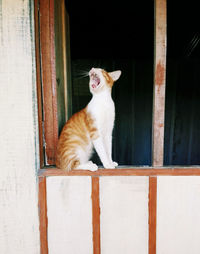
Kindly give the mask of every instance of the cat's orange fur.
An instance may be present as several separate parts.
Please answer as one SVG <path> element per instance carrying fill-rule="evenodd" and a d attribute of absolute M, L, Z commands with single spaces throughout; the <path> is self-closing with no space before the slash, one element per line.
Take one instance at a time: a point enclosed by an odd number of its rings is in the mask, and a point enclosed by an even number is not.
<path fill-rule="evenodd" d="M 85 108 L 80 111 L 76 113 L 68 120 L 63 129 L 59 138 L 58 144 L 57 146 L 56 165 L 58 168 L 63 169 L 68 171 L 80 165 L 80 162 L 76 155 L 76 150 L 78 146 L 81 146 L 83 149 L 87 147 L 90 140 L 96 139 L 98 136 L 97 130 L 95 126 L 94 121 L 90 115 L 87 111 L 86 108 Z"/>
<path fill-rule="evenodd" d="M 107 85 L 111 88 L 112 88 L 114 81 L 113 80 L 108 73 L 104 70 L 102 70 L 102 73 L 105 78 L 107 82 Z"/>

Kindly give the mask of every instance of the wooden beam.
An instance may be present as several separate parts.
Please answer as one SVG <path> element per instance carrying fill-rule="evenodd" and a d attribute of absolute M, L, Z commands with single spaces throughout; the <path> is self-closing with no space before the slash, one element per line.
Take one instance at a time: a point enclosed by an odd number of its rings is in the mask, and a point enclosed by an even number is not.
<path fill-rule="evenodd" d="M 156 237 L 157 213 L 157 177 L 149 177 L 149 252 L 147 253 L 152 254 L 156 254 Z"/>
<path fill-rule="evenodd" d="M 45 163 L 47 165 L 55 165 L 55 154 L 58 136 L 57 110 L 57 105 L 56 82 L 55 57 L 55 51 L 54 38 L 55 34 L 54 29 L 54 0 L 40 0 L 40 6 L 39 10 L 40 14 L 40 37 L 41 75 L 42 90 L 43 100 L 43 110 L 44 134 L 45 156 L 46 154 Z"/>
<path fill-rule="evenodd" d="M 176 167 L 170 168 L 163 167 L 157 168 L 158 167 L 152 168 L 149 167 L 145 168 L 141 168 L 137 167 L 139 168 L 128 168 L 106 169 L 98 169 L 100 170 L 94 172 L 86 170 L 73 170 L 69 172 L 64 171 L 56 168 L 43 169 L 39 170 L 38 175 L 41 176 L 97 176 L 95 177 L 102 176 L 200 176 L 200 167 L 180 167 L 174 168 Z"/>
<path fill-rule="evenodd" d="M 48 254 L 48 247 L 47 230 L 48 226 L 47 213 L 47 206 L 46 187 L 46 177 L 39 177 L 39 195 L 38 200 L 39 214 L 40 226 L 39 225 L 40 232 L 40 253 L 43 254 Z"/>
<path fill-rule="evenodd" d="M 61 6 L 62 24 L 62 47 L 63 61 L 63 65 L 64 73 L 63 71 L 64 79 L 64 89 L 65 107 L 65 117 L 67 120 L 69 115 L 68 112 L 68 101 L 67 80 L 67 56 L 67 50 L 66 45 L 67 47 L 66 32 L 66 18 L 67 20 L 66 13 L 65 4 L 65 0 L 61 0 Z M 69 31 L 68 32 L 69 34 Z M 69 45 L 68 46 L 69 48 Z"/>
<path fill-rule="evenodd" d="M 99 254 L 101 253 L 100 238 L 100 209 L 99 192 L 99 177 L 92 177 L 92 213 L 93 231 L 93 254 Z"/>
<path fill-rule="evenodd" d="M 154 61 L 154 87 L 153 110 L 153 134 L 152 163 L 154 167 L 161 167 L 163 164 L 164 152 L 164 126 L 165 104 L 165 92 L 166 70 L 166 0 L 155 0 L 155 44 L 154 48 L 155 52 Z"/>

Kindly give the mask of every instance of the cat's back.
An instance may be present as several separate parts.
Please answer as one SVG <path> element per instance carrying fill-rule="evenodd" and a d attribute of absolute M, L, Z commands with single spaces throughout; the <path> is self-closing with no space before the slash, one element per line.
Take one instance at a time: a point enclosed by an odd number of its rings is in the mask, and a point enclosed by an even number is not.
<path fill-rule="evenodd" d="M 82 109 L 82 110 L 72 115 L 70 119 L 66 122 L 62 130 L 58 141 L 56 155 L 56 166 L 63 169 L 68 167 L 68 163 L 70 166 L 70 161 L 75 160 L 74 156 L 78 147 L 88 143 L 88 139 L 87 134 L 88 133 L 87 126 L 87 116 L 86 109 Z"/>
<path fill-rule="evenodd" d="M 88 131 L 87 123 L 88 121 L 87 112 L 86 108 L 85 108 L 80 111 L 72 115 L 68 121 L 65 124 L 63 128 L 59 138 L 58 145 L 64 141 L 66 142 L 67 140 L 69 141 L 74 139 L 72 138 L 84 138 L 83 134 L 86 134 Z"/>

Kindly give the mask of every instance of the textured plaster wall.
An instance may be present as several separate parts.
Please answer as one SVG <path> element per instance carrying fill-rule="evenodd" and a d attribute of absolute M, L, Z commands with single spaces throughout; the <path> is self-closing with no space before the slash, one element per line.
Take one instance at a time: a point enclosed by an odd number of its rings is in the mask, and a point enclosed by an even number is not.
<path fill-rule="evenodd" d="M 38 166 L 38 154 L 36 92 L 36 82 L 35 78 L 36 74 L 35 66 L 34 43 L 34 36 L 33 1 L 29 0 L 0 0 L 0 253 L 7 254 L 39 253 L 39 237 L 37 195 L 37 182 L 36 173 Z"/>

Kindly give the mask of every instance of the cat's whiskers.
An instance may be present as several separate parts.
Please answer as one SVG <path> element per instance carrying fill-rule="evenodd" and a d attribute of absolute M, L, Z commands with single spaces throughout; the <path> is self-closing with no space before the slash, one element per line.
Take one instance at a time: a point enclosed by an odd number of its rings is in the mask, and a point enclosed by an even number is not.
<path fill-rule="evenodd" d="M 85 78 L 89 76 L 89 71 L 78 70 L 80 71 L 77 73 L 75 78 L 78 79 L 80 79 Z"/>
<path fill-rule="evenodd" d="M 80 73 L 80 72 L 77 74 L 75 78 L 78 79 L 80 79 L 85 78 L 89 76 L 89 72 L 85 72 L 87 71 Z"/>

